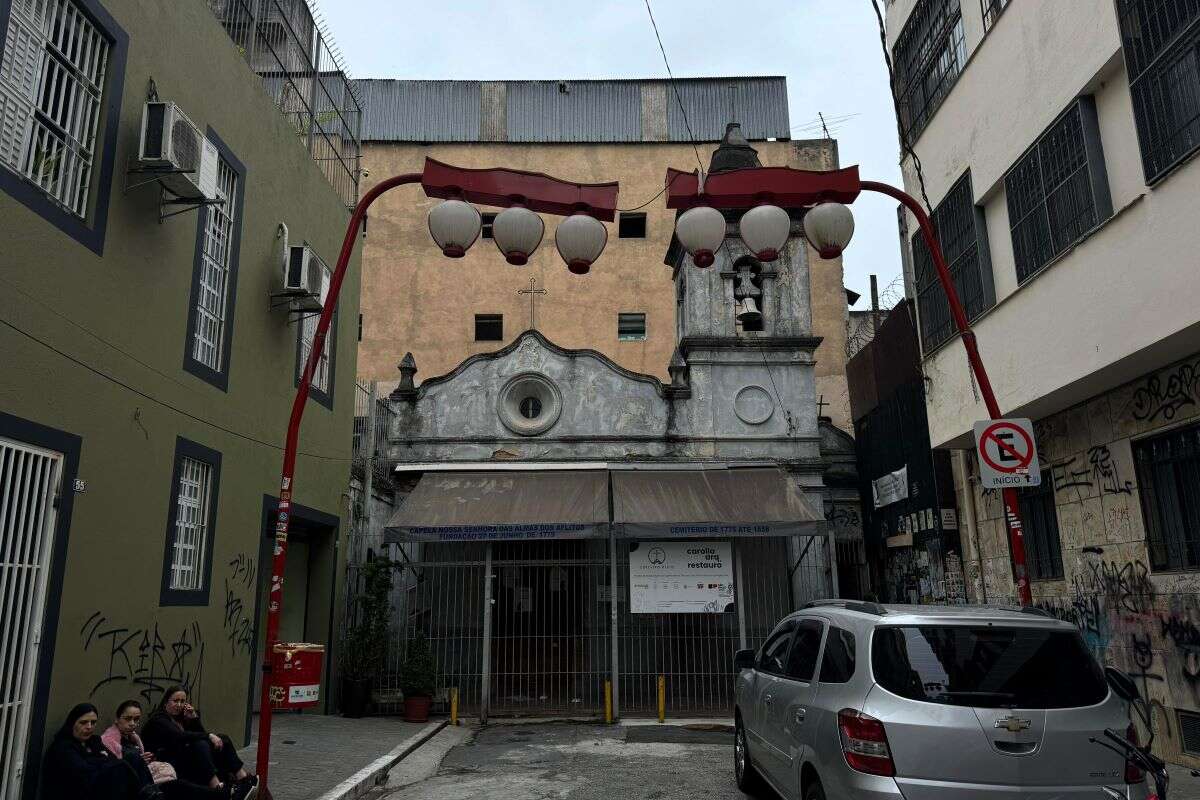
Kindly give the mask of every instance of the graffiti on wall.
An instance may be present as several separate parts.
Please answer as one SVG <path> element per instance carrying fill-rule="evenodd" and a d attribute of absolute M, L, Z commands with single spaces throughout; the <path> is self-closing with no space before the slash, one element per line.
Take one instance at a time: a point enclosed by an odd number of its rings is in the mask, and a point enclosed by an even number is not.
<path fill-rule="evenodd" d="M 240 553 L 228 562 L 228 571 L 224 579 L 225 594 L 224 605 L 224 631 L 231 654 L 236 657 L 240 654 L 251 655 L 254 645 L 254 632 L 251 608 L 256 576 L 256 563 L 253 557 L 245 553 Z"/>
<path fill-rule="evenodd" d="M 1159 420 L 1169 422 L 1186 406 L 1195 411 L 1200 401 L 1200 361 L 1182 363 L 1145 378 L 1135 390 L 1130 401 L 1130 413 L 1135 420 L 1142 422 L 1152 422 Z"/>
<path fill-rule="evenodd" d="M 1122 478 L 1117 464 L 1108 446 L 1100 445 L 1089 448 L 1086 455 L 1074 455 L 1052 462 L 1050 468 L 1051 476 L 1056 493 L 1074 489 L 1088 493 L 1097 487 L 1102 494 L 1132 494 L 1133 484 L 1131 480 Z"/>
<path fill-rule="evenodd" d="M 79 631 L 83 652 L 98 659 L 100 677 L 91 688 L 88 697 L 94 697 L 98 691 L 109 685 L 126 685 L 131 693 L 139 694 L 151 706 L 168 686 L 177 684 L 183 686 L 194 699 L 201 694 L 205 651 L 205 643 L 200 625 L 196 621 L 183 625 L 180 630 L 161 628 L 157 620 L 144 628 L 113 622 L 98 611 L 89 617 Z"/>

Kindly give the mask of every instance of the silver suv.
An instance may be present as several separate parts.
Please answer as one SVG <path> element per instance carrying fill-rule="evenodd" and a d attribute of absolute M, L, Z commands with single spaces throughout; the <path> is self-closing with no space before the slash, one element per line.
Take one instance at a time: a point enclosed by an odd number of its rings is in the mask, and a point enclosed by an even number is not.
<path fill-rule="evenodd" d="M 765 782 L 788 800 L 859 798 L 866 800 L 1048 800 L 1052 798 L 1145 798 L 1149 794 L 1143 774 L 1119 755 L 1093 742 L 1111 728 L 1132 738 L 1128 705 L 1110 690 L 1105 675 L 1073 626 L 1041 614 L 978 606 L 947 607 L 890 605 L 844 601 L 817 601 L 781 621 L 760 649 L 737 652 L 735 768 L 739 789 L 752 794 Z"/>

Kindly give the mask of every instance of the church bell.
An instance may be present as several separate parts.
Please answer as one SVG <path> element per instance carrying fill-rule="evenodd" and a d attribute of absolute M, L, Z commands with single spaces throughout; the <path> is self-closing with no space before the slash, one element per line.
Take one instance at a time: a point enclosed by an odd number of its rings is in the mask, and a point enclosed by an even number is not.
<path fill-rule="evenodd" d="M 748 296 L 737 301 L 736 309 L 736 318 L 744 325 L 750 323 L 757 323 L 762 321 L 762 315 L 754 298 Z"/>

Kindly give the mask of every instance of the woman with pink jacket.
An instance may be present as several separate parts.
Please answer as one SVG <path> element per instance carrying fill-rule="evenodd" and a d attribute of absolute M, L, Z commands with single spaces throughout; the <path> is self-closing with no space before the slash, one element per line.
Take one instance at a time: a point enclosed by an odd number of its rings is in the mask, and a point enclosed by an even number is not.
<path fill-rule="evenodd" d="M 100 735 L 104 747 L 116 757 L 129 763 L 156 785 L 167 800 L 225 800 L 230 797 L 230 792 L 206 787 L 180 780 L 173 765 L 155 759 L 154 754 L 146 750 L 137 732 L 141 722 L 143 710 L 141 704 L 135 700 L 126 700 L 118 706 L 114 723 Z"/>

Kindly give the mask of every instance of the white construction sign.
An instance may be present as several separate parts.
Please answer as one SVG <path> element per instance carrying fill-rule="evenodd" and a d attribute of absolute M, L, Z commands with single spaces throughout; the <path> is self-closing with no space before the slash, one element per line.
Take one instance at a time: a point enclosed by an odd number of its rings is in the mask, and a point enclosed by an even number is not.
<path fill-rule="evenodd" d="M 735 599 L 730 542 L 643 541 L 630 544 L 630 609 L 632 613 L 721 613 L 733 610 Z"/>
<path fill-rule="evenodd" d="M 974 428 L 981 486 L 986 489 L 998 489 L 1037 486 L 1041 484 L 1041 473 L 1036 448 L 1032 422 L 1027 419 L 1001 419 L 976 422 Z"/>

